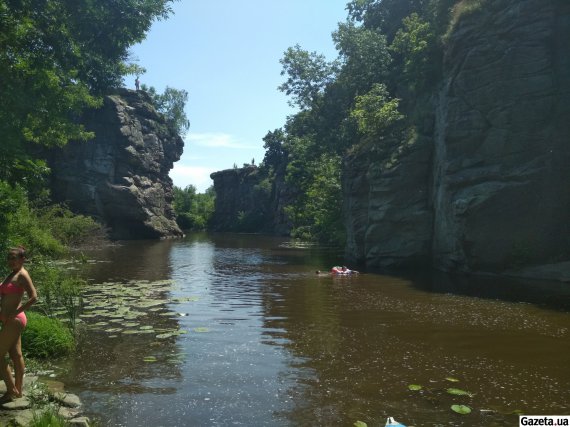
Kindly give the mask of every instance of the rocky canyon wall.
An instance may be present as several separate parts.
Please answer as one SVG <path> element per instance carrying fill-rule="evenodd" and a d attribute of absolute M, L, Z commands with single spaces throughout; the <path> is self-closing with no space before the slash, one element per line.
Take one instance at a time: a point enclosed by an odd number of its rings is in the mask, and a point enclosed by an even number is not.
<path fill-rule="evenodd" d="M 174 237 L 183 235 L 176 223 L 172 206 L 172 182 L 168 175 L 174 164 L 181 156 L 184 144 L 182 138 L 167 125 L 162 115 L 158 114 L 152 106 L 150 97 L 144 92 L 118 89 L 115 93 L 104 98 L 104 105 L 99 109 L 86 112 L 82 120 L 87 129 L 95 132 L 96 138 L 86 142 L 71 142 L 63 148 L 50 151 L 47 156 L 52 172 L 52 195 L 54 200 L 67 203 L 73 211 L 98 218 L 109 227 L 112 237 L 119 239 L 134 239 Z"/>
<path fill-rule="evenodd" d="M 348 157 L 345 162 L 344 184 L 346 221 L 348 234 L 347 255 L 350 260 L 374 268 L 393 266 L 432 265 L 441 270 L 496 271 L 518 264 L 547 263 L 570 257 L 570 123 L 570 2 L 559 0 L 503 0 L 486 2 L 482 9 L 459 20 L 446 44 L 443 79 L 433 98 L 434 119 L 432 126 L 394 152 L 390 160 L 375 158 L 373 153 L 361 152 Z"/>

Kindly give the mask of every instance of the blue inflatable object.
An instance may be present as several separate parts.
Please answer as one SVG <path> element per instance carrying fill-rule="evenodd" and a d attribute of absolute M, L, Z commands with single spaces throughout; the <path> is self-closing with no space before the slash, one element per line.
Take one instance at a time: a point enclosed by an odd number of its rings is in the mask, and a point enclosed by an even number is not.
<path fill-rule="evenodd" d="M 388 417 L 385 426 L 388 427 L 407 427 L 403 424 L 402 424 L 395 420 L 394 419 L 393 417 Z"/>

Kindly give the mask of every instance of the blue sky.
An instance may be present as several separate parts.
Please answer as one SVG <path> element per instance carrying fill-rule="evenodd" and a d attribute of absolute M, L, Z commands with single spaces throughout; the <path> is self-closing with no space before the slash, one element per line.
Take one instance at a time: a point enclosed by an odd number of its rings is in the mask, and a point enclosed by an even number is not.
<path fill-rule="evenodd" d="M 153 86 L 161 93 L 166 86 L 186 90 L 190 96 L 185 110 L 192 126 L 185 138 L 184 153 L 170 174 L 176 186 L 184 187 L 192 183 L 201 193 L 213 183 L 208 176 L 211 172 L 244 165 L 254 159 L 257 165 L 264 157 L 263 138 L 268 131 L 283 127 L 287 116 L 295 112 L 287 103 L 288 97 L 276 89 L 286 78 L 280 75 L 282 66 L 279 62 L 287 48 L 299 43 L 303 49 L 319 52 L 331 60 L 337 56 L 331 36 L 338 23 L 346 19 L 346 0 L 181 0 L 173 4 L 174 14 L 167 20 L 155 22 L 144 42 L 132 48 L 132 55 L 148 72 L 140 77 L 141 83 Z M 134 88 L 133 76 L 126 86 Z"/>

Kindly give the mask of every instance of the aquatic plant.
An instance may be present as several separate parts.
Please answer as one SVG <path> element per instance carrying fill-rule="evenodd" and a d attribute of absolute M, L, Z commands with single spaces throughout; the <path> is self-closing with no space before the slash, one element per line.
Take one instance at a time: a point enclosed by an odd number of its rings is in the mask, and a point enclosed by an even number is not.
<path fill-rule="evenodd" d="M 454 412 L 458 413 L 463 415 L 471 413 L 471 408 L 465 405 L 452 405 L 451 408 Z"/>

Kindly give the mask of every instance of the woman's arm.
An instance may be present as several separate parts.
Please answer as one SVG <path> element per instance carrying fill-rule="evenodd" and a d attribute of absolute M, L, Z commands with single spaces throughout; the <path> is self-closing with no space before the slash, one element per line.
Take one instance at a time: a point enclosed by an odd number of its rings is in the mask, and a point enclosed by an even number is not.
<path fill-rule="evenodd" d="M 18 278 L 18 282 L 20 286 L 24 289 L 29 299 L 16 310 L 16 315 L 26 310 L 30 307 L 37 302 L 37 293 L 30 276 L 26 270 L 22 270 Z"/>

